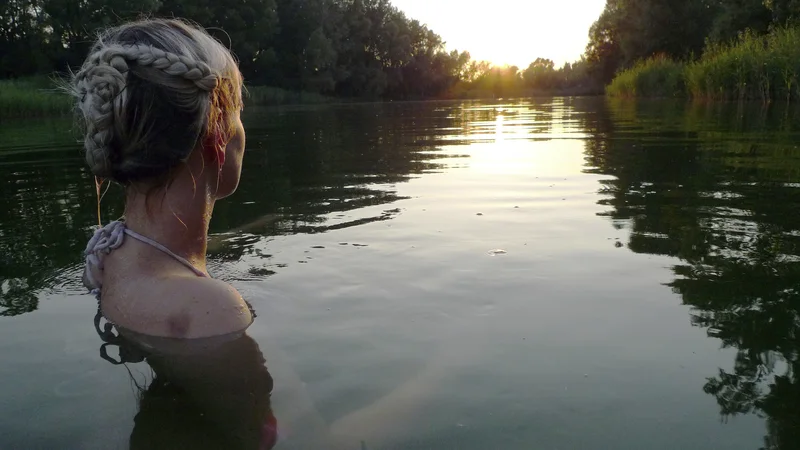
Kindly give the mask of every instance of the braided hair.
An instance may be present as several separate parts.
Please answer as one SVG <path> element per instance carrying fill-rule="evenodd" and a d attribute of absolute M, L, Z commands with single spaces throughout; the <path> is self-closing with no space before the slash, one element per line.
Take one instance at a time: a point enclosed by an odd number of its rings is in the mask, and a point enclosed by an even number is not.
<path fill-rule="evenodd" d="M 130 23 L 107 31 L 99 37 L 79 71 L 74 74 L 70 89 L 77 100 L 77 106 L 84 123 L 84 146 L 86 162 L 95 176 L 125 184 L 165 176 L 186 159 L 211 129 L 229 129 L 230 125 L 224 123 L 234 108 L 241 107 L 241 77 L 235 61 L 229 51 L 204 31 L 178 20 L 146 20 Z"/>

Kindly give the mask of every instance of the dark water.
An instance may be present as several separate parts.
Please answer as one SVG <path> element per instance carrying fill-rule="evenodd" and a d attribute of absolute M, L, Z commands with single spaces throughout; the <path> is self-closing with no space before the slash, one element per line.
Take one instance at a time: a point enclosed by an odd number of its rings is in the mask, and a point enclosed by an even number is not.
<path fill-rule="evenodd" d="M 211 249 L 211 273 L 236 285 L 259 315 L 246 337 L 210 350 L 164 357 L 136 352 L 93 324 L 97 304 L 79 285 L 81 253 L 96 217 L 93 185 L 84 169 L 70 121 L 0 122 L 0 449 L 251 448 L 267 448 L 276 423 L 279 449 L 309 448 L 396 449 L 800 449 L 800 292 L 800 111 L 784 107 L 698 106 L 679 103 L 607 104 L 603 99 L 557 99 L 489 103 L 420 103 L 247 110 L 248 149 L 241 189 L 215 211 Z M 103 202 L 104 221 L 120 214 L 119 193 L 111 191 Z"/>

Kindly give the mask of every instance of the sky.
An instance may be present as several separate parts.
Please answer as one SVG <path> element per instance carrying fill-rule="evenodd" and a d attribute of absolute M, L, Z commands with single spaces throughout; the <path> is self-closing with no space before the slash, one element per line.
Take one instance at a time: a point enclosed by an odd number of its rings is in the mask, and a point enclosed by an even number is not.
<path fill-rule="evenodd" d="M 552 59 L 557 66 L 579 59 L 587 44 L 589 28 L 599 16 L 605 5 L 606 0 L 392 0 L 392 4 L 406 13 L 408 17 L 426 24 L 446 41 L 448 50 L 469 51 L 473 59 L 486 60 L 498 65 L 510 64 L 523 68 L 538 57 Z"/>

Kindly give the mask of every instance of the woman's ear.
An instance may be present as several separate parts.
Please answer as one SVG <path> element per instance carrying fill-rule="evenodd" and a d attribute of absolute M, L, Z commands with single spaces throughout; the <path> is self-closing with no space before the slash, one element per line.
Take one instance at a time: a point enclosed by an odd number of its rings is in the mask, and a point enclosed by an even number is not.
<path fill-rule="evenodd" d="M 218 162 L 221 168 L 225 161 L 225 149 L 227 144 L 226 139 L 221 127 L 218 125 L 212 128 L 211 132 L 207 134 L 203 141 L 203 152 L 214 161 Z"/>
<path fill-rule="evenodd" d="M 219 164 L 219 167 L 221 171 L 223 166 L 225 162 L 226 156 L 225 147 L 227 147 L 223 144 L 224 145 L 220 145 L 215 149 L 216 153 L 216 158 Z"/>

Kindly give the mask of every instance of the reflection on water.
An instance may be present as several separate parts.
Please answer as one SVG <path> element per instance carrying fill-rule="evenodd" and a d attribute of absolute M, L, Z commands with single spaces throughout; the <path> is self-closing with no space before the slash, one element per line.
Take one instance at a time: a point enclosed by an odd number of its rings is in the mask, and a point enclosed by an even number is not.
<path fill-rule="evenodd" d="M 798 378 L 800 342 L 800 215 L 800 152 L 797 108 L 777 107 L 767 110 L 759 108 L 705 107 L 645 103 L 638 105 L 613 103 L 604 120 L 595 121 L 595 137 L 587 142 L 588 172 L 614 175 L 603 183 L 601 204 L 610 208 L 605 214 L 618 226 L 631 228 L 629 247 L 633 252 L 672 256 L 679 260 L 673 265 L 674 280 L 668 284 L 690 308 L 691 322 L 726 347 L 737 350 L 731 369 L 721 368 L 717 374 L 710 374 L 702 390 L 716 398 L 723 417 L 752 413 L 767 417 L 767 432 L 763 449 L 785 449 L 800 446 L 800 382 Z"/>
<path fill-rule="evenodd" d="M 96 219 L 94 192 L 68 121 L 4 124 L 0 129 L 0 357 L 0 394 L 12 406 L 0 412 L 0 447 L 77 448 L 173 448 L 183 442 L 199 448 L 270 448 L 279 423 L 277 448 L 533 448 L 795 448 L 800 442 L 799 386 L 800 284 L 800 109 L 785 106 L 689 105 L 679 102 L 608 103 L 602 99 L 553 99 L 532 101 L 399 103 L 247 110 L 248 147 L 240 190 L 216 208 L 209 247 L 211 273 L 236 284 L 260 314 L 248 337 L 194 347 L 122 338 L 99 321 L 90 340 L 84 318 L 97 308 L 79 286 L 81 251 Z M 120 214 L 120 192 L 112 190 L 102 204 L 105 221 Z M 26 433 L 33 415 L 53 431 L 49 436 Z M 95 421 L 121 433 L 113 437 L 94 435 Z"/>

